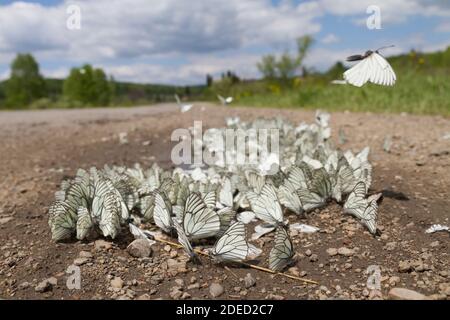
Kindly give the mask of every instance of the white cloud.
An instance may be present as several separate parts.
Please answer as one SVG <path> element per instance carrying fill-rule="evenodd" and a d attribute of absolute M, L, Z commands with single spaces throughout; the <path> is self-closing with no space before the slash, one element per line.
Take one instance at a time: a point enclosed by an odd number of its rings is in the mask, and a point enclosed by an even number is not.
<path fill-rule="evenodd" d="M 325 44 L 329 44 L 338 43 L 340 40 L 340 38 L 334 34 L 330 33 L 332 34 L 328 34 L 323 38 L 320 41 Z"/>
<path fill-rule="evenodd" d="M 46 55 L 78 61 L 83 60 L 122 58 L 133 58 L 158 54 L 209 52 L 241 48 L 253 45 L 274 45 L 291 40 L 301 35 L 318 32 L 321 26 L 313 20 L 320 14 L 316 6 L 309 3 L 296 5 L 287 3 L 274 7 L 269 0 L 258 1 L 220 0 L 187 1 L 171 0 L 130 0 L 126 1 L 110 0 L 85 1 L 68 1 L 55 7 L 47 7 L 37 4 L 19 2 L 0 7 L 0 20 L 2 24 L 0 31 L 0 52 L 23 51 L 31 51 Z M 66 25 L 66 7 L 73 2 L 80 5 L 82 17 L 81 30 L 67 30 Z"/>
<path fill-rule="evenodd" d="M 365 23 L 365 18 L 370 16 L 365 12 L 369 6 L 375 5 L 379 7 L 381 11 L 382 24 L 387 23 L 397 23 L 404 22 L 408 18 L 415 15 L 430 16 L 450 16 L 450 7 L 447 1 L 415 0 L 360 0 L 356 1 L 340 0 L 319 0 L 319 4 L 324 11 L 333 14 L 343 16 L 357 16 L 364 17 L 364 19 L 355 19 L 354 21 L 358 24 Z"/>

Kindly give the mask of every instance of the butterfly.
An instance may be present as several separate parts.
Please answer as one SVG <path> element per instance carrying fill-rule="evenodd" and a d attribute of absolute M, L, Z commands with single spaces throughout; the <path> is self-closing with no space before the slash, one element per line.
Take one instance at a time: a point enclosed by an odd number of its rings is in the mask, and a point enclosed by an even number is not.
<path fill-rule="evenodd" d="M 218 214 L 210 208 L 206 206 L 199 193 L 191 193 L 186 200 L 183 216 L 183 227 L 189 239 L 194 240 L 215 236 L 220 231 L 220 218 Z"/>
<path fill-rule="evenodd" d="M 270 184 L 265 184 L 262 189 L 259 195 L 251 191 L 247 193 L 247 197 L 250 202 L 252 210 L 255 213 L 256 217 L 272 225 L 276 226 L 280 225 L 284 225 L 282 209 L 279 202 L 274 186 Z"/>
<path fill-rule="evenodd" d="M 189 111 L 193 106 L 193 104 L 182 104 L 182 103 L 178 95 L 176 93 L 174 96 L 179 107 L 181 112 L 184 113 Z"/>
<path fill-rule="evenodd" d="M 178 238 L 178 242 L 182 245 L 184 250 L 191 260 L 195 263 L 199 263 L 200 261 L 199 257 L 197 255 L 194 251 L 192 246 L 188 238 L 185 233 L 184 229 L 183 228 L 174 217 L 173 220 L 173 224 L 177 233 Z"/>
<path fill-rule="evenodd" d="M 269 268 L 274 271 L 279 272 L 283 270 L 287 266 L 291 263 L 295 253 L 293 248 L 293 244 L 286 229 L 282 227 L 278 227 L 276 231 L 275 238 L 275 243 L 269 254 Z"/>
<path fill-rule="evenodd" d="M 219 100 L 222 104 L 223 105 L 227 105 L 232 103 L 233 101 L 233 97 L 229 97 L 225 98 L 220 95 L 217 95 L 217 96 Z"/>
<path fill-rule="evenodd" d="M 173 232 L 173 227 L 171 215 L 171 207 L 169 207 L 168 202 L 166 202 L 161 194 L 157 193 L 155 195 L 155 205 L 153 215 L 153 219 L 156 225 L 160 228 L 165 232 L 169 234 Z"/>
<path fill-rule="evenodd" d="M 81 240 L 85 238 L 90 232 L 92 229 L 94 225 L 94 221 L 93 221 L 89 212 L 87 208 L 83 207 L 79 207 L 77 212 L 78 214 L 78 219 L 76 225 L 76 235 L 77 239 Z"/>
<path fill-rule="evenodd" d="M 355 186 L 353 190 L 349 195 L 344 205 L 344 213 L 350 214 L 354 216 L 360 220 L 368 229 L 370 233 L 374 234 L 378 233 L 376 223 L 378 208 L 377 201 L 380 200 L 376 197 L 366 199 L 366 186 L 364 182 L 358 182 Z"/>
<path fill-rule="evenodd" d="M 56 201 L 50 206 L 49 211 L 49 225 L 51 229 L 52 237 L 53 241 L 58 241 L 66 239 L 71 237 L 74 232 L 76 225 L 76 217 L 69 214 L 68 215 L 67 206 L 64 202 Z"/>
<path fill-rule="evenodd" d="M 214 260 L 218 262 L 241 262 L 245 260 L 249 252 L 249 246 L 246 239 L 246 234 L 245 225 L 240 222 L 233 223 L 217 241 L 212 249 L 210 253 Z"/>
<path fill-rule="evenodd" d="M 369 82 L 380 85 L 393 86 L 396 81 L 396 74 L 385 58 L 380 55 L 379 50 L 386 48 L 386 47 L 374 51 L 368 50 L 364 55 L 354 55 L 347 58 L 347 61 L 360 61 L 359 63 L 344 73 L 344 78 L 348 83 L 358 87 L 360 87 Z"/>

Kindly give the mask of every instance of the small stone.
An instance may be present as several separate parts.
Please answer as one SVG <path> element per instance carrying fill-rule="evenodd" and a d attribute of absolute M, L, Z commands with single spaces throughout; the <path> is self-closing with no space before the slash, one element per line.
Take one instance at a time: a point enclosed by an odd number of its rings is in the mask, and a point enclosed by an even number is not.
<path fill-rule="evenodd" d="M 149 241 L 145 239 L 137 239 L 132 242 L 131 242 L 127 248 L 127 252 L 132 256 L 138 258 L 142 258 L 149 257 L 152 253 L 152 249 Z"/>
<path fill-rule="evenodd" d="M 256 280 L 255 279 L 252 275 L 251 273 L 247 273 L 247 274 L 244 279 L 244 283 L 246 288 L 249 288 L 255 285 L 256 284 Z"/>
<path fill-rule="evenodd" d="M 85 264 L 91 260 L 88 258 L 78 258 L 73 261 L 73 264 L 77 266 L 81 266 Z"/>
<path fill-rule="evenodd" d="M 13 221 L 13 217 L 3 217 L 5 218 L 0 218 L 0 225 L 6 224 L 7 223 L 11 221 L 12 219 Z"/>
<path fill-rule="evenodd" d="M 171 246 L 169 245 L 165 245 L 167 246 L 164 246 L 163 250 L 167 252 L 170 252 L 171 250 Z"/>
<path fill-rule="evenodd" d="M 394 288 L 389 291 L 389 295 L 390 299 L 395 300 L 426 300 L 427 298 L 426 296 L 422 294 L 412 290 L 404 288 Z"/>
<path fill-rule="evenodd" d="M 288 269 L 288 273 L 292 274 L 293 275 L 298 277 L 300 274 L 298 267 L 291 267 Z"/>
<path fill-rule="evenodd" d="M 412 271 L 413 267 L 410 261 L 406 260 L 402 260 L 404 261 L 400 261 L 399 264 L 398 270 L 403 273 Z"/>
<path fill-rule="evenodd" d="M 80 258 L 84 258 L 91 259 L 93 258 L 93 254 L 91 252 L 85 251 L 81 251 L 78 256 Z"/>
<path fill-rule="evenodd" d="M 94 243 L 95 249 L 98 250 L 108 250 L 112 248 L 112 243 L 108 242 L 104 240 L 96 240 Z"/>
<path fill-rule="evenodd" d="M 388 282 L 391 286 L 395 286 L 396 284 L 400 283 L 400 278 L 397 276 L 393 276 L 389 278 Z"/>
<path fill-rule="evenodd" d="M 224 290 L 223 286 L 217 283 L 212 283 L 209 289 L 210 293 L 210 295 L 214 298 L 221 296 L 224 292 Z"/>
<path fill-rule="evenodd" d="M 318 261 L 318 255 L 317 254 L 313 254 L 311 255 L 309 260 L 312 262 L 314 262 Z"/>
<path fill-rule="evenodd" d="M 434 248 L 434 247 L 438 247 L 440 244 L 440 242 L 438 241 L 433 241 L 435 242 L 431 242 L 430 245 L 430 246 Z"/>
<path fill-rule="evenodd" d="M 19 283 L 18 289 L 20 290 L 24 290 L 30 287 L 30 283 L 28 282 L 24 282 L 20 284 Z"/>
<path fill-rule="evenodd" d="M 124 284 L 124 282 L 120 277 L 116 277 L 112 279 L 110 283 L 112 288 L 117 289 L 122 289 Z"/>
<path fill-rule="evenodd" d="M 352 256 L 354 253 L 355 252 L 351 249 L 344 247 L 342 247 L 338 249 L 338 253 L 339 255 L 348 256 Z"/>
<path fill-rule="evenodd" d="M 183 292 L 181 291 L 179 287 L 173 287 L 170 292 L 169 295 L 173 300 L 178 300 L 183 296 Z"/>
<path fill-rule="evenodd" d="M 267 297 L 266 295 L 266 299 L 269 300 L 284 300 L 285 298 L 283 296 L 275 294 L 270 293 Z"/>
<path fill-rule="evenodd" d="M 305 256 L 309 256 L 308 257 L 312 255 L 311 249 L 310 251 L 309 249 L 305 251 Z"/>
<path fill-rule="evenodd" d="M 183 287 L 184 285 L 184 280 L 179 278 L 175 280 L 175 282 L 179 287 Z"/>
<path fill-rule="evenodd" d="M 57 279 L 55 278 L 49 278 L 51 279 L 46 279 L 42 281 L 35 287 L 35 291 L 41 293 L 43 293 L 52 290 L 54 283 L 56 286 L 54 279 Z M 56 281 L 57 283 L 57 280 Z"/>
<path fill-rule="evenodd" d="M 144 294 L 138 297 L 137 296 L 137 300 L 151 300 L 151 298 L 149 294 Z"/>
<path fill-rule="evenodd" d="M 331 256 L 334 256 L 338 254 L 338 250 L 335 248 L 329 248 L 325 251 Z"/>

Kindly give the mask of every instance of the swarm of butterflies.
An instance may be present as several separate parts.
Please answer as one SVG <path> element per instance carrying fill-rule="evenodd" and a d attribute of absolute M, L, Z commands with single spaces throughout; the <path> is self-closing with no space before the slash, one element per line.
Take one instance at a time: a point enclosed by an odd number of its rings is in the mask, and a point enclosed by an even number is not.
<path fill-rule="evenodd" d="M 106 166 L 102 169 L 78 170 L 75 178 L 62 183 L 60 191 L 55 194 L 56 200 L 49 208 L 49 223 L 54 241 L 58 241 L 74 237 L 81 240 L 93 234 L 99 234 L 113 239 L 128 226 L 135 237 L 149 238 L 154 233 L 141 229 L 142 225 L 153 225 L 168 236 L 176 237 L 192 261 L 199 261 L 195 247 L 212 245 L 205 250 L 217 262 L 239 263 L 255 259 L 263 251 L 249 242 L 246 230 L 249 223 L 259 223 L 254 229 L 275 233 L 275 240 L 269 255 L 269 267 L 274 271 L 280 272 L 294 261 L 295 251 L 289 234 L 290 228 L 287 215 L 296 215 L 304 219 L 310 213 L 325 206 L 332 201 L 343 204 L 343 212 L 355 217 L 373 234 L 378 234 L 376 221 L 380 194 L 368 195 L 371 179 L 372 168 L 368 160 L 369 148 L 366 148 L 356 155 L 350 151 L 343 152 L 335 148 L 330 139 L 329 114 L 317 111 L 315 124 L 302 123 L 297 126 L 280 118 L 274 119 L 259 119 L 249 122 L 242 121 L 238 118 L 227 118 L 227 128 L 275 128 L 280 130 L 279 160 L 268 155 L 257 164 L 240 166 L 217 163 L 211 166 L 186 169 L 163 170 L 156 164 L 146 170 L 137 164 L 131 168 Z M 203 148 L 215 148 L 214 144 L 205 144 Z"/>

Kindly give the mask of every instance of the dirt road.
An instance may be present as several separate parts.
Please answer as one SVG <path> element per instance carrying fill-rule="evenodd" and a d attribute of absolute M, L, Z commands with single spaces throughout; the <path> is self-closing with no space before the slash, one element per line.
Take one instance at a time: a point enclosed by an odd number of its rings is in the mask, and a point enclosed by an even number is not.
<path fill-rule="evenodd" d="M 318 286 L 306 285 L 294 280 L 277 278 L 275 282 L 272 275 L 239 267 L 226 269 L 206 261 L 200 266 L 187 265 L 181 252 L 156 244 L 152 258 L 134 259 L 124 250 L 132 238 L 126 233 L 114 242 L 101 246 L 99 242 L 73 242 L 56 244 L 52 242 L 47 222 L 47 210 L 62 179 L 74 175 L 77 168 L 101 167 L 106 164 L 131 165 L 138 162 L 147 167 L 156 161 L 163 167 L 171 167 L 170 154 L 171 149 L 170 134 L 176 128 L 186 128 L 193 125 L 194 120 L 202 120 L 205 127 L 224 126 L 224 116 L 238 115 L 243 119 L 280 115 L 293 121 L 313 122 L 314 112 L 310 111 L 221 107 L 199 103 L 189 112 L 182 115 L 174 104 L 135 108 L 117 109 L 29 111 L 0 113 L 0 297 L 18 299 L 31 298 L 44 299 L 139 298 L 144 299 L 167 298 L 199 299 L 210 298 L 210 284 L 219 283 L 225 291 L 218 297 L 228 299 L 259 299 L 376 298 L 380 294 L 367 288 L 367 268 L 374 264 L 381 269 L 381 297 L 386 298 L 392 287 L 406 287 L 438 299 L 450 299 L 450 279 L 449 233 L 424 234 L 425 229 L 435 223 L 450 225 L 450 138 L 450 119 L 435 117 L 341 113 L 332 114 L 331 125 L 335 140 L 340 127 L 349 141 L 338 147 L 357 151 L 368 144 L 371 148 L 370 160 L 374 166 L 372 190 L 383 191 L 385 198 L 379 210 L 379 221 L 382 231 L 382 237 L 372 238 L 353 218 L 343 215 L 340 206 L 335 204 L 311 215 L 306 222 L 320 228 L 321 232 L 309 235 L 301 234 L 293 236 L 298 258 L 295 266 L 288 271 L 319 282 Z M 82 252 L 86 259 L 79 261 L 82 281 L 80 290 L 69 290 L 66 286 L 66 270 Z M 267 254 L 273 239 L 269 236 L 257 243 Z M 389 134 L 394 143 L 390 153 L 383 151 L 383 141 Z M 249 273 L 255 282 L 251 287 L 242 280 Z M 53 277 L 50 284 L 42 290 L 42 281 Z M 129 142 L 120 144 L 120 136 Z M 297 217 L 290 217 L 291 222 L 297 221 Z"/>

